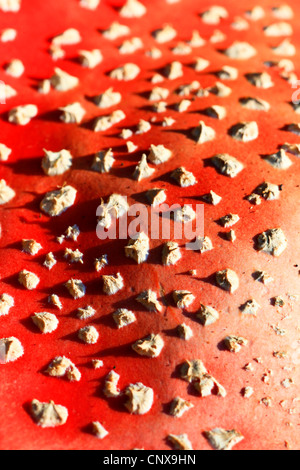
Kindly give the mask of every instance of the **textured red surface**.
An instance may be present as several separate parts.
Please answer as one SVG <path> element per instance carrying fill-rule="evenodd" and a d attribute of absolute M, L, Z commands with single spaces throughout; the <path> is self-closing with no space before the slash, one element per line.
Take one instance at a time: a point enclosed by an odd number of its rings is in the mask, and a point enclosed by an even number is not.
<path fill-rule="evenodd" d="M 149 133 L 132 139 L 139 147 L 138 152 L 127 155 L 123 140 L 118 137 L 121 128 L 135 126 L 140 118 L 149 119 L 152 115 L 144 94 L 152 88 L 149 78 L 174 58 L 169 48 L 180 39 L 189 40 L 193 29 L 198 29 L 204 38 L 209 38 L 215 27 L 204 25 L 198 14 L 215 2 L 186 0 L 171 6 L 160 0 L 144 1 L 149 12 L 139 20 L 120 19 L 116 7 L 123 2 L 103 0 L 95 13 L 80 8 L 76 0 L 49 1 L 28 0 L 18 14 L 0 13 L 0 27 L 16 27 L 19 36 L 13 43 L 0 44 L 1 66 L 14 58 L 21 58 L 26 70 L 22 79 L 12 79 L 1 70 L 0 78 L 17 89 L 18 95 L 1 108 L 1 141 L 13 149 L 9 161 L 0 165 L 1 176 L 18 193 L 11 202 L 1 207 L 0 293 L 5 292 L 15 297 L 15 305 L 8 316 L 0 318 L 0 337 L 15 335 L 24 345 L 25 355 L 16 362 L 0 366 L 0 449 L 11 449 L 168 449 L 166 435 L 187 432 L 195 450 L 211 448 L 201 433 L 214 427 L 237 428 L 245 437 L 236 449 L 284 449 L 287 441 L 292 448 L 299 448 L 299 404 L 296 400 L 300 372 L 296 370 L 299 304 L 289 301 L 281 311 L 270 304 L 272 296 L 299 293 L 299 232 L 299 160 L 292 156 L 294 165 L 287 171 L 274 170 L 259 155 L 273 152 L 284 142 L 298 142 L 299 138 L 280 129 L 285 125 L 298 120 L 289 102 L 292 92 L 290 85 L 280 77 L 278 69 L 268 69 L 276 85 L 268 90 L 255 89 L 245 78 L 244 73 L 266 71 L 263 62 L 274 58 L 269 47 L 280 42 L 278 38 L 264 38 L 262 27 L 274 21 L 269 11 L 273 1 L 260 1 L 268 13 L 263 20 L 252 23 L 249 31 L 235 32 L 230 27 L 231 20 L 253 5 L 248 0 L 238 7 L 234 1 L 220 1 L 228 10 L 231 17 L 216 27 L 228 35 L 224 42 L 195 49 L 191 55 L 182 57 L 184 78 L 162 83 L 173 91 L 181 84 L 198 79 L 204 88 L 217 81 L 213 73 L 223 65 L 237 65 L 241 78 L 228 84 L 234 91 L 229 98 L 197 98 L 187 112 L 180 114 L 171 109 L 166 113 L 177 120 L 173 127 L 163 129 L 155 123 Z M 185 251 L 182 259 L 174 267 L 166 268 L 160 265 L 160 241 L 154 242 L 147 262 L 139 266 L 124 256 L 125 241 L 99 241 L 95 232 L 95 212 L 100 200 L 115 191 L 128 196 L 130 204 L 141 199 L 138 193 L 158 185 L 167 189 L 168 203 L 196 203 L 198 197 L 212 189 L 224 198 L 217 207 L 205 205 L 205 232 L 213 241 L 214 251 L 203 254 Z M 168 22 L 178 29 L 178 39 L 161 46 L 163 57 L 152 61 L 141 51 L 132 56 L 120 56 L 117 47 L 124 39 L 111 42 L 101 37 L 101 31 L 116 19 L 131 27 L 131 36 L 141 36 L 147 49 L 155 44 L 150 32 Z M 55 65 L 47 51 L 50 39 L 70 26 L 81 31 L 82 43 L 64 48 L 67 56 L 56 65 L 80 78 L 80 87 L 62 94 L 54 90 L 42 97 L 36 90 L 37 81 L 51 76 Z M 120 388 L 139 380 L 154 389 L 155 399 L 151 412 L 144 416 L 130 416 L 119 399 L 105 399 L 101 391 L 104 377 L 114 367 L 121 377 Z M 214 396 L 202 398 L 189 394 L 187 384 L 178 377 L 175 368 L 187 358 L 201 358 L 209 370 L 229 392 L 225 399 Z M 118 107 L 126 112 L 126 120 L 105 133 L 94 133 L 88 123 L 102 113 L 88 98 L 101 92 L 110 86 L 123 92 L 123 101 Z M 41 429 L 31 420 L 27 405 L 34 398 L 44 401 L 52 400 L 69 408 L 69 419 L 62 428 Z M 60 217 L 51 219 L 40 213 L 39 204 L 43 194 L 66 182 L 78 190 L 76 204 Z M 133 168 L 151 143 L 163 144 L 173 150 L 174 155 L 168 162 L 156 168 L 155 177 L 140 183 L 131 180 Z M 225 105 L 229 116 L 221 122 L 205 117 L 205 122 L 215 128 L 218 138 L 211 143 L 196 145 L 186 132 L 203 118 L 201 110 L 215 103 Z M 290 241 L 287 250 L 277 259 L 254 250 L 253 237 L 264 230 L 281 226 Z M 48 177 L 41 170 L 42 148 L 53 150 L 69 149 L 74 156 L 73 168 L 62 176 Z M 83 373 L 79 384 L 48 377 L 41 372 L 55 355 L 67 355 Z M 109 264 L 102 273 L 122 273 L 126 287 L 112 298 L 102 294 L 101 275 L 94 271 L 92 259 L 103 253 L 108 253 Z M 227 152 L 237 156 L 245 165 L 245 170 L 232 180 L 222 176 L 203 162 L 217 152 Z M 141 358 L 131 350 L 131 343 L 151 332 L 162 332 L 166 347 L 157 359 Z M 284 186 L 280 200 L 267 202 L 253 207 L 243 198 L 264 180 Z M 261 134 L 256 141 L 246 144 L 234 141 L 227 133 L 228 128 L 240 120 L 257 120 Z M 234 39 L 248 40 L 260 53 L 248 62 L 231 61 L 218 51 L 230 45 Z M 7 122 L 7 110 L 17 104 L 37 103 L 39 114 L 27 127 L 16 126 Z M 232 295 L 222 291 L 212 282 L 212 273 L 227 267 L 236 270 L 240 277 L 240 289 Z M 87 111 L 83 125 L 66 125 L 58 120 L 55 109 L 79 100 Z M 115 83 L 106 75 L 115 65 L 131 61 L 141 66 L 142 71 L 138 79 L 128 83 Z M 162 313 L 150 313 L 140 308 L 133 298 L 147 287 L 161 293 L 165 307 Z M 43 310 L 54 311 L 60 322 L 58 329 L 50 335 L 41 335 L 33 325 L 29 316 Z M 116 161 L 111 173 L 102 175 L 89 171 L 94 152 L 113 147 Z M 214 221 L 229 212 L 238 213 L 241 219 L 236 227 L 237 241 L 233 244 L 217 236 L 222 229 Z M 93 70 L 83 69 L 76 60 L 78 49 L 101 48 L 105 60 Z M 220 321 L 205 329 L 192 318 L 201 303 L 212 305 L 221 312 Z M 197 185 L 186 189 L 175 186 L 169 176 L 170 171 L 181 165 L 192 171 L 198 179 Z M 122 330 L 115 329 L 111 314 L 119 305 L 134 309 L 138 321 Z M 174 288 L 189 289 L 198 297 L 187 313 L 175 308 L 170 294 Z M 167 415 L 167 405 L 176 395 L 189 399 L 196 406 L 179 420 Z M 268 114 L 243 109 L 237 101 L 242 96 L 259 96 L 270 102 L 272 108 Z M 220 342 L 230 332 L 246 337 L 250 344 L 235 355 L 219 348 Z M 101 337 L 96 345 L 83 345 L 77 339 L 76 331 L 86 323 L 96 325 Z M 17 283 L 17 273 L 24 268 L 34 271 L 42 280 L 35 291 L 26 291 Z M 77 301 L 70 298 L 63 284 L 74 275 L 87 285 L 87 296 Z M 82 231 L 78 241 L 59 245 L 54 238 L 76 222 Z M 239 306 L 253 296 L 262 307 L 257 318 L 241 317 Z M 65 246 L 79 248 L 84 254 L 84 265 L 68 265 L 62 256 Z M 20 250 L 21 238 L 34 238 L 43 245 L 43 251 L 33 258 Z M 110 433 L 104 440 L 98 440 L 88 432 L 88 423 L 98 419 Z M 89 304 L 97 310 L 96 316 L 87 323 L 76 319 L 76 308 Z M 194 337 L 186 343 L 174 334 L 174 328 L 183 321 L 193 328 Z M 267 270 L 276 279 L 268 287 L 254 281 L 251 275 L 255 269 Z M 208 58 L 212 63 L 206 71 L 197 74 L 190 65 L 197 56 Z M 292 1 L 295 17 L 291 22 L 295 31 L 293 42 L 299 47 L 299 3 Z M 49 273 L 41 264 L 47 251 L 53 251 L 59 262 Z M 48 306 L 47 295 L 57 293 L 64 304 L 61 312 Z M 239 392 L 247 385 L 254 387 L 254 395 L 247 401 Z M 103 358 L 104 367 L 94 371 L 90 364 L 92 358 Z M 279 384 L 285 377 L 293 377 L 295 385 L 286 390 Z M 284 361 L 272 357 L 275 350 L 285 350 L 290 354 Z M 265 396 L 273 397 L 273 408 L 267 408 L 258 402 Z M 287 330 L 286 336 L 277 336 L 270 326 L 275 324 Z M 273 372 L 269 385 L 262 381 L 262 375 L 270 368 Z M 254 372 L 246 372 L 242 367 L 253 361 Z M 169 105 L 180 100 L 173 92 L 168 99 Z M 198 269 L 196 278 L 185 274 L 191 268 Z M 263 364 L 254 363 L 255 357 L 262 357 Z M 286 409 L 279 405 L 280 400 L 287 400 Z M 299 55 L 293 59 L 299 71 Z"/>

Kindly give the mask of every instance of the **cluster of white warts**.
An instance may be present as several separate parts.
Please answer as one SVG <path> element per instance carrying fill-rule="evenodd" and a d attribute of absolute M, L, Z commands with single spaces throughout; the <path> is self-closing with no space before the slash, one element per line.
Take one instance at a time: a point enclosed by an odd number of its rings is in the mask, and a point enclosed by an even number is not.
<path fill-rule="evenodd" d="M 226 393 L 223 388 L 206 370 L 201 361 L 195 360 L 187 364 L 183 377 L 188 381 L 193 381 L 196 389 L 203 396 L 210 394 L 214 386 L 223 397 Z M 75 203 L 76 189 L 71 186 L 48 192 L 41 203 L 41 209 L 50 216 L 58 216 Z M 147 162 L 157 166 L 171 158 L 173 152 L 162 145 L 151 145 L 149 155 L 143 154 L 132 176 L 137 181 L 150 177 L 155 171 Z M 123 393 L 129 398 L 125 405 L 131 413 L 144 414 L 150 410 L 153 400 L 153 390 L 140 383 L 129 385 Z M 43 427 L 63 424 L 67 418 L 67 409 L 53 402 L 43 403 L 33 400 L 32 412 L 38 423 Z M 71 168 L 73 158 L 69 150 L 63 149 L 57 152 L 46 150 L 42 163 L 43 172 L 50 176 L 62 174 Z M 67 91 L 79 85 L 79 79 L 56 67 L 53 76 L 42 81 L 38 86 L 39 93 L 46 94 L 53 88 L 59 91 Z M 277 256 L 281 254 L 288 244 L 281 229 L 270 229 L 259 236 L 257 248 Z M 285 21 L 292 17 L 292 11 L 287 7 L 273 8 L 273 14 L 280 21 L 264 28 L 266 37 L 290 36 L 293 32 L 290 24 Z M 81 39 L 80 33 L 73 27 L 54 37 L 49 51 L 54 61 L 64 56 L 63 46 L 80 43 Z M 78 369 L 67 357 L 55 357 L 46 372 L 50 375 L 58 377 L 67 376 L 69 380 L 80 380 L 81 375 Z M 199 97 L 212 93 L 222 97 L 230 95 L 232 89 L 219 82 L 207 89 L 201 89 L 198 81 L 179 87 L 178 95 L 185 97 L 195 93 Z M 136 353 L 150 357 L 157 357 L 164 346 L 163 337 L 153 334 L 138 340 L 131 346 Z M 212 161 L 219 173 L 234 178 L 244 167 L 236 158 L 226 154 L 213 156 Z M 149 239 L 144 233 L 135 240 L 130 240 L 124 254 L 139 263 L 145 262 L 149 253 Z M 266 162 L 277 168 L 286 170 L 292 163 L 286 152 L 300 156 L 300 147 L 295 144 L 285 144 L 279 151 L 266 157 Z M 229 448 L 243 438 L 237 431 L 227 431 L 217 428 L 208 432 L 208 438 L 215 447 Z M 27 104 L 11 109 L 8 115 L 9 122 L 19 125 L 27 125 L 38 113 L 37 105 Z M 239 123 L 231 129 L 231 136 L 239 141 L 247 142 L 258 138 L 259 130 L 255 121 Z M 262 198 L 269 200 L 279 198 L 279 186 L 269 183 L 265 183 L 254 190 L 248 198 L 251 203 L 260 204 Z M 58 326 L 58 318 L 49 312 L 34 313 L 32 320 L 42 333 L 52 333 Z M 81 123 L 86 113 L 79 101 L 60 108 L 63 123 Z M 95 119 L 93 128 L 94 132 L 105 131 L 127 117 L 121 109 Z M 110 78 L 119 81 L 133 81 L 140 73 L 140 69 L 135 63 L 127 63 L 110 72 Z M 224 52 L 229 58 L 247 60 L 256 54 L 255 48 L 244 42 L 236 42 Z M 159 113 L 166 111 L 169 90 L 155 85 L 149 96 L 154 111 Z M 231 292 L 239 287 L 238 275 L 229 268 L 216 273 L 216 282 L 222 288 Z M 102 110 L 121 103 L 122 95 L 110 88 L 94 98 L 94 103 Z M 104 60 L 100 49 L 79 51 L 79 61 L 83 67 L 94 69 Z M 0 339 L 6 350 L 5 362 L 14 361 L 23 354 L 23 347 L 16 337 Z M 104 173 L 109 172 L 114 162 L 112 149 L 95 155 L 92 170 Z M 175 80 L 183 75 L 182 63 L 175 61 L 165 67 L 164 75 L 156 74 L 152 77 L 152 83 L 156 84 L 166 79 Z M 162 251 L 162 264 L 166 266 L 175 264 L 182 256 L 177 242 L 166 242 Z M 103 275 L 103 292 L 112 296 L 125 286 L 121 273 L 114 275 Z M 137 0 L 129 0 L 120 11 L 121 18 L 139 18 L 147 12 L 145 6 Z M 175 55 L 189 55 L 193 47 L 201 47 L 205 42 L 195 30 L 189 43 L 180 42 L 172 50 Z M 161 311 L 162 307 L 155 292 L 148 290 L 139 294 L 136 300 L 150 311 Z M 192 133 L 193 138 L 200 144 L 215 139 L 215 131 L 202 120 Z M 217 24 L 229 15 L 223 7 L 213 7 L 202 14 L 202 20 L 208 24 Z M 182 188 L 196 184 L 196 179 L 192 173 L 181 167 L 173 171 L 172 176 Z M 134 313 L 122 308 L 113 313 L 113 319 L 119 329 L 136 321 Z M 176 38 L 177 32 L 172 26 L 166 25 L 152 34 L 159 45 Z M 270 75 L 265 72 L 250 74 L 247 78 L 255 87 L 266 88 L 274 86 Z M 112 40 L 130 34 L 130 28 L 115 22 L 102 35 L 107 39 Z M 35 289 L 41 280 L 33 273 L 23 269 L 19 274 L 19 283 L 29 290 Z M 219 314 L 214 308 L 202 305 L 197 316 L 204 326 L 218 320 Z M 117 396 L 121 393 L 117 386 L 119 375 L 112 371 L 108 374 L 104 389 L 105 396 Z M 100 336 L 94 326 L 86 326 L 78 331 L 78 338 L 88 344 L 95 344 Z M 85 296 L 86 288 L 80 279 L 70 279 L 65 285 L 74 299 Z M 123 42 L 119 49 L 120 54 L 130 54 L 144 47 L 140 38 L 134 37 Z M 179 308 L 185 308 L 194 301 L 193 293 L 186 291 L 173 291 L 174 301 Z M 232 335 L 225 338 L 224 343 L 230 351 L 237 352 L 248 343 L 245 338 Z M 194 405 L 178 397 L 172 403 L 170 414 L 179 417 Z M 21 77 L 26 69 L 20 59 L 14 59 L 6 67 L 7 74 L 16 78 Z M 2 179 L 0 185 L 0 204 L 7 203 L 16 196 L 14 190 Z M 286 39 L 273 49 L 273 54 L 289 56 L 295 55 L 295 47 Z M 241 104 L 246 108 L 269 111 L 269 103 L 257 98 L 249 98 Z M 275 63 L 283 69 L 281 76 L 290 82 L 294 79 L 292 62 L 287 58 Z M 7 315 L 14 304 L 14 299 L 6 293 L 0 296 L 0 315 Z M 169 435 L 169 439 L 178 449 L 190 449 L 191 445 L 186 434 L 177 436 Z M 159 188 L 148 191 L 147 197 L 152 204 L 159 204 L 167 198 L 163 190 Z M 34 240 L 22 240 L 22 249 L 31 255 L 37 254 L 43 247 Z M 217 76 L 224 80 L 235 80 L 239 73 L 234 67 L 224 66 Z M 208 116 L 220 119 L 226 118 L 226 107 L 215 105 L 205 111 Z M 22 0 L 0 0 L 0 8 L 4 11 L 18 11 Z M 64 256 L 70 262 L 83 263 L 83 253 L 66 247 Z M 243 307 L 243 313 L 255 315 L 260 306 L 254 299 L 249 299 Z M 227 214 L 219 220 L 224 227 L 230 227 L 239 221 L 238 214 Z M 2 42 L 14 41 L 18 33 L 12 27 L 2 31 L 0 38 Z M 79 229 L 75 226 L 68 228 L 58 241 L 62 243 L 67 237 L 77 241 Z M 194 333 L 187 325 L 183 324 L 178 327 L 178 335 L 187 341 Z M 86 319 L 91 317 L 97 312 L 90 306 L 78 309 L 78 318 Z M 263 9 L 256 7 L 245 15 L 247 19 L 256 20 L 265 15 Z M 151 130 L 151 123 L 141 119 L 134 133 L 141 134 Z M 109 434 L 99 422 L 93 422 L 93 431 L 100 439 Z M 246 19 L 236 18 L 231 28 L 238 30 L 247 29 L 249 25 Z M 203 199 L 212 204 L 217 204 L 223 199 L 211 190 Z M 204 237 L 199 243 L 201 253 L 213 249 L 210 238 Z M 178 112 L 185 112 L 193 102 L 184 97 L 176 106 Z M 4 144 L 0 144 L 0 160 L 7 161 L 12 151 Z M 47 253 L 44 266 L 50 270 L 57 263 L 53 253 Z M 83 8 L 96 9 L 100 0 L 79 0 Z M 203 70 L 209 66 L 209 61 L 199 57 L 194 66 L 196 71 Z M 105 254 L 95 261 L 95 270 L 101 270 L 108 262 Z M 160 48 L 154 47 L 145 53 L 154 59 L 161 56 Z M 209 40 L 215 43 L 224 40 L 224 34 L 217 30 Z M 48 300 L 60 309 L 62 305 L 58 296 L 52 294 Z M 5 86 L 6 99 L 16 96 L 16 92 L 11 86 Z M 130 129 L 123 129 L 120 136 L 126 140 L 134 134 Z M 176 121 L 166 116 L 162 122 L 162 126 L 170 126 Z M 138 149 L 133 142 L 127 141 L 128 153 Z M 299 134 L 299 127 L 290 124 L 290 131 Z M 235 235 L 231 229 L 228 239 L 234 241 Z M 249 396 L 253 393 L 248 386 L 244 396 Z M 165 0 L 174 4 L 177 0 Z M 95 361 L 96 368 L 101 361 Z"/>

